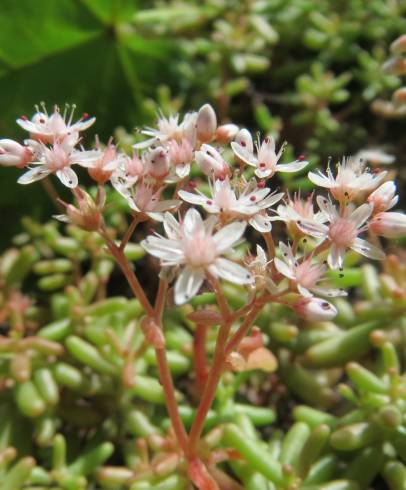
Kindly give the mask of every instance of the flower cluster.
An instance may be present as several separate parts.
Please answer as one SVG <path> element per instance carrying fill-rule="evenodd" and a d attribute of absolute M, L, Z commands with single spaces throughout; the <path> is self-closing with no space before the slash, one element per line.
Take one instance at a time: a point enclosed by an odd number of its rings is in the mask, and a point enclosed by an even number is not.
<path fill-rule="evenodd" d="M 140 131 L 149 138 L 135 144 L 132 156 L 123 153 L 110 141 L 104 148 L 97 139 L 94 147 L 86 151 L 81 143 L 80 132 L 90 127 L 96 120 L 85 115 L 73 124 L 74 107 L 61 113 L 57 106 L 50 115 L 43 105 L 30 120 L 23 116 L 16 122 L 30 134 L 23 144 L 8 139 L 0 140 L 0 164 L 28 169 L 17 182 L 27 184 L 55 174 L 65 186 L 71 187 L 80 207 L 66 204 L 67 214 L 58 217 L 88 230 L 103 231 L 104 185 L 110 181 L 115 190 L 124 197 L 136 222 L 151 220 L 162 222 L 165 236 L 155 232 L 140 243 L 146 251 L 160 260 L 163 269 L 173 272 L 169 277 L 176 277 L 174 289 L 175 303 L 182 304 L 198 294 L 203 284 L 219 279 L 246 286 L 254 297 L 263 297 L 268 294 L 275 301 L 286 304 L 303 317 L 314 320 L 332 318 L 336 312 L 334 306 L 322 298 L 338 296 L 346 292 L 328 286 L 328 269 L 343 269 L 346 253 L 350 249 L 371 259 L 381 260 L 384 256 L 378 237 L 396 238 L 406 233 L 405 215 L 390 210 L 397 202 L 396 187 L 386 171 L 371 172 L 360 158 L 346 158 L 333 169 L 330 164 L 326 173 L 310 171 L 308 175 L 310 181 L 325 192 L 317 196 L 313 193 L 305 199 L 272 191 L 272 180 L 278 172 L 300 172 L 309 164 L 302 155 L 290 163 L 280 163 L 285 143 L 278 151 L 271 135 L 255 142 L 250 132 L 233 124 L 218 125 L 216 115 L 212 107 L 206 103 L 199 111 L 186 114 L 182 120 L 179 115 L 165 117 L 160 113 L 156 127 Z M 258 244 L 255 255 L 249 255 L 245 261 L 237 260 L 235 247 L 242 243 L 247 226 L 254 227 L 258 239 L 266 243 L 266 251 Z M 78 185 L 78 178 L 73 169 L 74 164 L 86 168 L 90 176 L 100 187 L 96 204 Z M 279 246 L 275 246 L 272 225 L 276 221 L 284 223 L 286 231 L 284 238 L 278 228 Z M 198 184 L 190 178 L 191 173 L 201 176 Z M 367 233 L 369 240 L 360 236 Z M 314 211 L 314 201 L 319 209 Z"/>

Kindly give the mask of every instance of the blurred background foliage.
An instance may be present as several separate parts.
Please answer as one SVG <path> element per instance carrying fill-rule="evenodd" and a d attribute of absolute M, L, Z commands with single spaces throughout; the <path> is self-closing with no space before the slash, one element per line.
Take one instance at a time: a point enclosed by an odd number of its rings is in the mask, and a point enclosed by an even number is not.
<path fill-rule="evenodd" d="M 0 0 L 0 137 L 22 138 L 22 132 L 15 124 L 16 117 L 23 114 L 32 115 L 34 104 L 44 101 L 48 104 L 76 103 L 78 116 L 84 112 L 96 115 L 97 122 L 93 130 L 105 140 L 119 127 L 115 134 L 122 140 L 137 127 L 154 121 L 158 108 L 165 113 L 197 108 L 207 101 L 213 104 L 223 121 L 232 120 L 236 123 L 272 133 L 291 144 L 290 152 L 305 153 L 314 165 L 325 162 L 329 155 L 338 158 L 368 147 L 380 147 L 394 155 L 400 169 L 405 162 L 404 122 L 399 112 L 372 110 L 377 99 L 390 99 L 391 95 L 402 83 L 401 77 L 382 69 L 392 41 L 406 31 L 406 0 L 220 0 L 157 1 L 120 0 Z M 14 184 L 19 171 L 3 168 L 0 184 L 1 248 L 5 247 L 10 238 L 19 228 L 19 216 L 29 212 L 32 217 L 43 220 L 53 211 L 40 184 L 24 189 Z"/>

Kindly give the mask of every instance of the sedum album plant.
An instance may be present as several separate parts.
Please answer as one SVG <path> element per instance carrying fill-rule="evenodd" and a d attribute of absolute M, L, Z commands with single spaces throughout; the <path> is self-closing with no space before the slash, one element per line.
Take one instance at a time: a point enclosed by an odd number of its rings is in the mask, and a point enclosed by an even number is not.
<path fill-rule="evenodd" d="M 167 435 L 149 439 L 150 447 L 163 451 L 153 470 L 161 464 L 178 470 L 179 479 L 161 489 L 184 488 L 192 482 L 198 489 L 239 489 L 244 460 L 254 464 L 253 469 L 269 480 L 279 488 L 299 489 L 336 422 L 327 418 L 321 429 L 309 423 L 314 413 L 298 409 L 298 421 L 291 430 L 290 439 L 308 444 L 318 453 L 297 461 L 298 456 L 286 450 L 280 462 L 267 462 L 256 445 L 246 442 L 234 424 L 207 431 L 216 394 L 228 391 L 223 382 L 231 372 L 238 373 L 241 385 L 245 373 L 257 368 L 272 373 L 279 362 L 267 346 L 269 340 L 257 324 L 264 315 L 278 314 L 280 308 L 292 311 L 292 317 L 328 325 L 336 316 L 345 317 L 346 276 L 345 265 L 359 255 L 389 265 L 381 241 L 406 235 L 406 216 L 393 210 L 397 202 L 396 188 L 387 171 L 371 171 L 360 158 L 345 158 L 334 166 L 330 162 L 326 171 L 309 172 L 308 177 L 315 188 L 309 196 L 290 195 L 278 187 L 277 173 L 303 172 L 309 163 L 302 154 L 290 163 L 283 162 L 284 143 L 278 149 L 272 136 L 253 137 L 249 131 L 232 124 L 218 125 L 214 109 L 207 103 L 196 112 L 166 117 L 160 114 L 156 127 L 140 131 L 146 138 L 136 143 L 130 156 L 111 142 L 104 146 L 98 141 L 85 150 L 82 132 L 95 122 L 86 114 L 74 123 L 74 108 L 47 113 L 43 105 L 29 121 L 24 115 L 16 121 L 30 136 L 21 144 L 12 140 L 0 140 L 0 165 L 19 167 L 24 171 L 17 182 L 24 185 L 55 176 L 72 192 L 72 203 L 57 199 L 64 210 L 54 218 L 89 234 L 86 244 L 95 261 L 100 254 L 116 261 L 136 300 L 132 309 L 124 302 L 116 308 L 136 319 L 120 341 L 110 327 L 109 341 L 115 354 L 98 351 L 74 334 L 65 341 L 69 352 L 101 374 L 115 376 L 122 392 L 131 392 L 143 378 L 133 364 L 152 348 L 169 420 Z M 196 411 L 181 409 L 173 377 L 174 358 L 169 349 L 164 319 L 181 315 L 193 333 L 192 346 L 194 389 L 188 396 L 195 402 Z M 329 355 L 329 348 L 312 350 L 312 340 L 296 346 L 292 344 L 298 332 L 282 322 L 271 331 L 274 343 L 300 353 L 304 345 L 310 346 L 305 363 L 314 369 L 345 363 L 376 326 L 367 324 L 348 330 L 341 360 Z M 29 403 L 30 377 L 22 375 L 26 349 L 33 348 L 41 355 L 58 356 L 63 354 L 49 339 L 29 340 L 16 330 L 15 338 L 1 341 L 19 352 L 13 369 L 20 375 L 17 401 L 29 417 L 46 410 Z M 111 447 L 106 444 L 93 453 L 95 462 L 89 471 L 87 459 L 80 458 L 63 473 L 66 441 L 58 434 L 54 440 L 54 477 L 63 488 L 83 488 L 86 483 L 79 475 L 86 475 L 111 455 Z M 148 474 L 148 447 L 140 447 L 141 459 L 136 472 L 114 471 L 107 467 L 100 471 L 135 490 L 160 487 L 142 486 L 142 476 Z M 301 397 L 310 375 L 283 352 L 278 357 L 287 384 L 296 377 L 296 388 Z M 365 427 L 353 429 L 358 418 L 348 419 L 349 428 L 339 429 L 331 435 L 336 448 L 346 450 L 348 439 L 338 431 L 355 431 L 355 440 Z M 125 228 L 111 218 L 109 209 L 118 200 L 131 218 Z M 22 296 L 10 295 L 5 315 L 14 319 L 16 312 L 29 306 Z M 136 248 L 149 254 L 140 272 L 131 261 L 134 234 L 139 238 Z M 59 381 L 70 386 L 86 384 L 75 372 L 59 368 Z M 78 182 L 84 177 L 84 168 L 97 186 L 97 193 L 89 193 Z M 349 376 L 357 381 L 369 377 L 355 362 L 348 366 Z M 371 377 L 371 385 L 377 392 L 386 391 L 386 380 Z M 146 436 L 154 433 L 138 413 L 138 431 Z M 329 404 L 329 388 L 311 395 L 320 398 L 320 406 Z M 49 399 L 49 381 L 44 370 L 38 382 Z M 362 411 L 368 403 L 361 397 L 345 393 Z M 364 430 L 381 436 L 372 415 Z M 391 274 L 387 272 L 387 290 L 397 289 Z M 329 328 L 318 330 L 319 339 L 328 339 Z M 136 349 L 131 345 L 142 330 L 143 338 Z M 229 462 L 234 476 L 224 471 L 223 462 Z M 26 459 L 22 461 L 30 471 L 34 463 Z M 225 445 L 212 451 L 220 437 Z M 387 346 L 386 363 L 392 354 Z M 69 486 L 68 472 L 75 483 Z M 71 273 L 77 274 L 78 262 Z"/>

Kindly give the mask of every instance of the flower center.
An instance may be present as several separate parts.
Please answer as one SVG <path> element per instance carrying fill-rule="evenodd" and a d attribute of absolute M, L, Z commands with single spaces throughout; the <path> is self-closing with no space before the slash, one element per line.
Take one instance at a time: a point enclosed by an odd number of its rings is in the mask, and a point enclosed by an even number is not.
<path fill-rule="evenodd" d="M 338 246 L 343 247 L 347 247 L 351 245 L 354 241 L 357 236 L 357 227 L 355 223 L 348 219 L 340 217 L 331 223 L 329 230 L 329 238 L 332 242 Z"/>

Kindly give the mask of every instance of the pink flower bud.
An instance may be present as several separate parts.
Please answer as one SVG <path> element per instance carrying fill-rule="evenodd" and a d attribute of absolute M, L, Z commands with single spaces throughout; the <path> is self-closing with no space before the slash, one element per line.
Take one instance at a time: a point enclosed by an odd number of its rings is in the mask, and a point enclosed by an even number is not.
<path fill-rule="evenodd" d="M 200 109 L 198 113 L 196 124 L 196 133 L 197 137 L 200 142 L 205 143 L 209 142 L 212 140 L 217 127 L 217 120 L 216 115 L 214 110 L 210 104 L 204 104 Z"/>
<path fill-rule="evenodd" d="M 380 212 L 374 216 L 369 225 L 369 230 L 377 235 L 382 236 L 388 238 L 398 238 L 406 235 L 406 215 L 402 213 L 394 212 Z"/>
<path fill-rule="evenodd" d="M 217 128 L 215 138 L 218 142 L 222 144 L 226 144 L 230 142 L 235 136 L 238 132 L 238 126 L 230 123 L 231 124 L 226 124 L 222 125 Z"/>
<path fill-rule="evenodd" d="M 158 325 L 156 324 L 154 320 L 148 317 L 144 317 L 141 321 L 141 328 L 145 336 L 145 340 L 156 349 L 163 349 L 165 346 L 165 339 L 162 331 Z"/>
<path fill-rule="evenodd" d="M 394 41 L 393 41 L 390 47 L 391 52 L 395 54 L 400 54 L 404 52 L 406 52 L 406 34 L 404 34 L 400 36 Z"/>
<path fill-rule="evenodd" d="M 398 201 L 398 197 L 396 194 L 396 184 L 392 181 L 388 181 L 384 183 L 377 189 L 368 196 L 368 201 L 374 208 L 373 212 L 378 213 L 392 208 Z"/>
<path fill-rule="evenodd" d="M 28 147 L 24 146 L 13 140 L 9 139 L 0 139 L 0 165 L 5 166 L 15 166 L 20 168 L 24 167 L 32 160 L 33 156 L 32 150 Z"/>
<path fill-rule="evenodd" d="M 312 297 L 310 298 L 301 298 L 293 304 L 293 308 L 296 313 L 300 316 L 310 321 L 328 321 L 333 319 L 337 314 L 337 310 L 332 304 L 321 298 Z"/>
<path fill-rule="evenodd" d="M 219 179 L 224 178 L 230 175 L 230 170 L 229 166 L 226 161 L 222 158 L 221 154 L 213 147 L 207 144 L 203 144 L 200 151 L 195 151 L 195 158 L 197 163 L 205 174 L 214 178 Z"/>
<path fill-rule="evenodd" d="M 169 171 L 169 159 L 168 152 L 165 148 L 161 147 L 157 147 L 151 151 L 147 157 L 147 169 L 146 173 L 150 176 L 156 179 L 163 179 L 168 175 Z"/>

